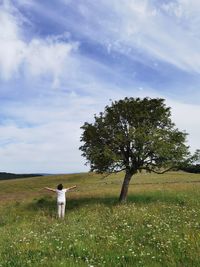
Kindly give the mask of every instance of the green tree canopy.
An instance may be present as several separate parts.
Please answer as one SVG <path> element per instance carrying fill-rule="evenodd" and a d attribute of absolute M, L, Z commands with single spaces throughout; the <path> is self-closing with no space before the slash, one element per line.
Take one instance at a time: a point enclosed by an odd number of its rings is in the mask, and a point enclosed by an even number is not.
<path fill-rule="evenodd" d="M 124 98 L 126 99 L 112 102 L 111 106 L 106 106 L 104 111 L 97 116 L 95 114 L 95 123 L 86 123 L 81 127 L 83 131 L 81 138 L 83 144 L 80 148 L 82 154 L 90 165 L 91 171 L 95 171 L 99 173 L 111 173 L 125 170 L 125 176 L 120 196 L 120 201 L 125 201 L 127 196 L 128 188 L 131 177 L 139 171 L 144 170 L 151 172 L 162 173 L 180 165 L 188 159 L 190 155 L 188 147 L 185 143 L 187 134 L 178 130 L 175 125 L 171 120 L 171 115 L 170 108 L 165 105 L 165 100 L 158 98 L 154 99 L 146 98 L 142 99 L 138 98 Z"/>

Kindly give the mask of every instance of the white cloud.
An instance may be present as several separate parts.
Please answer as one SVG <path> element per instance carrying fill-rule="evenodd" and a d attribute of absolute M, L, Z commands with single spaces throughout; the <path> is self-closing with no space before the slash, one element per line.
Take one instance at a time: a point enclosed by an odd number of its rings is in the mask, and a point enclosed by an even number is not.
<path fill-rule="evenodd" d="M 17 24 L 16 19 L 13 15 L 8 13 L 3 9 L 1 9 L 0 12 L 0 71 L 2 78 L 7 79 L 11 78 L 12 74 L 16 72 L 24 57 L 24 54 L 26 46 L 22 40 L 18 38 L 19 34 L 19 28 Z"/>
<path fill-rule="evenodd" d="M 179 69 L 193 73 L 200 73 L 200 21 L 199 15 L 200 3 L 198 0 L 170 1 L 167 5 L 160 1 L 134 0 L 109 0 L 111 1 L 102 0 L 100 4 L 96 2 L 86 1 L 79 1 L 77 5 L 77 11 L 80 6 L 80 14 L 84 19 L 82 25 L 73 25 L 75 31 L 86 36 L 91 39 L 108 47 L 108 51 L 117 51 L 123 54 L 129 55 L 129 58 L 148 64 L 148 58 L 156 60 L 160 60 L 173 65 Z M 59 21 L 64 24 L 67 20 L 62 19 Z"/>
<path fill-rule="evenodd" d="M 131 47 L 136 45 L 141 51 L 146 52 L 152 57 L 159 60 L 169 63 L 183 70 L 191 72 L 200 72 L 200 40 L 192 35 L 192 29 L 185 28 L 180 22 L 179 24 L 173 19 L 169 16 L 159 12 L 158 8 L 156 13 L 155 11 L 154 13 L 155 7 L 150 5 L 147 6 L 146 1 L 140 1 L 143 6 L 142 12 L 132 8 L 132 4 L 137 6 L 137 1 L 136 1 L 127 4 L 127 15 L 124 19 L 124 28 L 125 30 L 129 24 L 129 28 L 135 28 L 134 23 L 138 26 L 137 33 L 134 29 L 131 33 L 131 29 L 128 37 L 125 36 L 126 32 L 122 30 L 122 35 L 121 37 L 125 44 L 130 45 Z M 193 10 L 188 15 L 191 19 L 193 15 Z"/>
<path fill-rule="evenodd" d="M 80 136 L 79 123 L 59 122 L 49 122 L 48 124 L 33 128 L 20 128 L 16 125 L 8 125 L 0 128 L 1 132 L 1 140 L 5 142 L 0 147 L 1 170 L 13 172 L 50 172 L 54 173 L 59 172 L 77 172 L 85 170 L 83 160 L 78 149 L 79 140 Z M 5 138 L 9 136 L 9 140 Z"/>
<path fill-rule="evenodd" d="M 15 76 L 19 75 L 19 72 L 26 73 L 26 75 L 37 76 L 48 75 L 52 77 L 52 83 L 54 87 L 59 87 L 59 80 L 62 73 L 67 71 L 67 67 L 69 67 L 69 71 L 72 63 L 70 56 L 72 52 L 77 50 L 78 46 L 78 43 L 68 43 L 60 40 L 60 35 L 57 39 L 55 36 L 44 39 L 38 39 L 34 38 L 27 42 L 23 36 L 22 28 L 21 25 L 23 22 L 20 16 L 12 13 L 12 7 L 8 6 L 3 6 L 0 12 L 0 73 L 2 79 L 7 80 L 11 79 Z"/>
<path fill-rule="evenodd" d="M 77 48 L 77 44 L 71 44 L 67 43 L 55 42 L 50 39 L 44 41 L 40 40 L 32 40 L 27 47 L 27 52 L 24 60 L 27 67 L 28 71 L 31 76 L 38 76 L 47 74 L 52 75 L 53 79 L 53 87 L 59 87 L 59 80 L 63 72 L 66 71 L 66 66 L 68 66 L 71 61 L 70 56 L 71 52 Z"/>
<path fill-rule="evenodd" d="M 187 138 L 189 146 L 190 146 L 192 152 L 193 152 L 197 149 L 200 149 L 200 143 L 199 139 L 200 133 L 199 121 L 200 115 L 200 106 L 196 105 L 186 104 L 175 101 L 169 99 L 167 102 L 172 108 L 172 118 L 178 128 L 182 131 L 184 131 L 189 134 Z"/>
<path fill-rule="evenodd" d="M 56 105 L 52 98 L 49 104 L 41 103 L 38 105 L 35 103 L 20 105 L 12 104 L 12 106 L 6 106 L 4 112 L 8 110 L 9 116 L 13 115 L 13 119 L 8 120 L 5 124 L 0 126 L 0 157 L 1 165 L 4 171 L 18 172 L 76 172 L 86 170 L 88 169 L 84 167 L 84 161 L 78 148 L 80 144 L 79 140 L 81 133 L 80 127 L 84 119 L 88 117 L 88 111 L 86 107 L 88 107 L 88 100 L 74 97 L 65 96 L 66 105 L 64 105 L 63 96 L 61 96 L 60 105 Z M 26 125 L 28 120 L 30 126 Z M 23 126 L 19 125 L 24 122 L 25 122 Z"/>
<path fill-rule="evenodd" d="M 81 152 L 79 151 L 81 130 L 80 127 L 85 121 L 94 122 L 93 115 L 104 110 L 105 105 L 110 105 L 109 98 L 115 100 L 122 99 L 126 96 L 143 97 L 163 97 L 163 95 L 145 88 L 141 91 L 135 92 L 116 92 L 113 90 L 109 90 L 97 95 L 97 92 L 90 96 L 79 95 L 72 92 L 70 94 L 58 92 L 55 97 L 49 96 L 41 102 L 22 103 L 7 103 L 2 107 L 4 114 L 7 114 L 10 119 L 0 126 L 0 161 L 5 171 L 18 172 L 70 172 L 87 171 L 89 168 L 84 166 L 85 159 L 81 157 Z M 188 142 L 192 151 L 200 147 L 199 137 L 200 133 L 199 122 L 200 110 L 200 106 L 190 105 L 181 103 L 168 98 L 166 101 L 167 106 L 171 106 L 172 110 L 172 119 L 180 130 L 184 130 L 189 133 Z"/>
<path fill-rule="evenodd" d="M 197 0 L 179 0 L 175 1 L 170 1 L 167 3 L 161 4 L 162 9 L 171 14 L 175 15 L 179 18 L 193 19 L 193 17 L 191 16 L 197 15 L 199 14 L 200 8 L 200 2 Z"/>
<path fill-rule="evenodd" d="M 55 21 L 63 26 L 69 25 L 74 32 L 81 37 L 84 36 L 88 39 L 106 46 L 109 52 L 116 51 L 122 54 L 128 55 L 130 59 L 138 61 L 145 65 L 151 64 L 150 60 L 160 60 L 173 65 L 178 68 L 185 71 L 199 73 L 200 71 L 200 35 L 199 26 L 200 22 L 199 15 L 200 5 L 198 0 L 186 0 L 170 1 L 166 4 L 161 1 L 133 0 L 109 0 L 111 1 L 102 0 L 100 4 L 94 1 L 78 0 L 74 5 L 72 1 L 64 0 L 59 1 L 69 6 L 76 5 L 77 16 L 81 17 L 81 24 L 73 22 L 74 17 L 58 15 L 52 10 L 43 10 L 42 4 L 37 3 L 36 8 L 47 18 Z"/>

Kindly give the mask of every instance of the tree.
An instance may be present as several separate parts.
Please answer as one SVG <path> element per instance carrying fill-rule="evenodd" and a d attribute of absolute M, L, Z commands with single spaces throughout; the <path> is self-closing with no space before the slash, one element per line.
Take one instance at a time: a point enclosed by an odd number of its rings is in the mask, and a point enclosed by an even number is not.
<path fill-rule="evenodd" d="M 95 123 L 86 123 L 81 127 L 83 132 L 80 140 L 84 143 L 80 148 L 82 154 L 87 160 L 86 164 L 90 164 L 91 171 L 95 171 L 98 173 L 107 173 L 109 174 L 114 172 L 125 171 L 125 175 L 119 199 L 120 202 L 125 201 L 127 196 L 129 183 L 133 175 L 140 171 L 145 170 L 149 172 L 163 173 L 182 164 L 190 157 L 189 148 L 185 143 L 187 134 L 178 130 L 172 122 L 170 108 L 165 106 L 164 99 L 157 98 L 155 99 L 146 98 L 142 99 L 138 98 L 125 98 L 125 99 L 117 101 L 111 103 L 111 106 L 106 106 L 104 112 L 94 116 Z"/>

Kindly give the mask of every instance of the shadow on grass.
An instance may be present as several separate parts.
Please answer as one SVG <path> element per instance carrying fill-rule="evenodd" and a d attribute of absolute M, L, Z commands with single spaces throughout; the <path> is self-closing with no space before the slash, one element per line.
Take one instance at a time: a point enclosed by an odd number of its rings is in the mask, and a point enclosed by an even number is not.
<path fill-rule="evenodd" d="M 120 205 L 124 205 L 133 203 L 137 205 L 146 205 L 156 203 L 162 203 L 182 206 L 186 205 L 187 201 L 184 196 L 170 193 L 156 192 L 150 192 L 148 193 L 144 192 L 146 193 L 134 194 L 130 195 L 128 198 L 127 202 Z M 66 208 L 69 210 L 78 209 L 85 206 L 89 206 L 91 207 L 95 205 L 104 205 L 110 207 L 112 207 L 120 204 L 117 197 L 113 196 L 108 197 L 104 196 L 105 197 L 82 197 L 74 199 L 67 200 Z M 28 209 L 35 210 L 42 210 L 50 212 L 55 212 L 56 202 L 55 198 L 49 197 L 44 197 L 39 199 L 35 199 L 33 202 L 28 205 Z"/>

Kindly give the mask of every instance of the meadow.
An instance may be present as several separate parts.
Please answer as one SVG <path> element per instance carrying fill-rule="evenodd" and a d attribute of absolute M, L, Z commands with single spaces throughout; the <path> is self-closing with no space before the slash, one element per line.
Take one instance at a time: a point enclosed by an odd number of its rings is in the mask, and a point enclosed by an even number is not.
<path fill-rule="evenodd" d="M 86 173 L 39 177 L 14 180 L 0 181 L 0 267 L 37 267 L 41 266 L 56 267 L 60 266 L 73 267 L 119 266 L 166 267 L 179 267 L 200 266 L 199 252 L 200 245 L 200 175 L 181 172 L 171 172 L 162 175 L 150 174 L 138 174 L 131 180 L 127 204 L 118 204 L 118 198 L 123 177 L 123 172 L 103 179 L 101 175 Z M 69 193 L 67 201 L 66 219 L 58 220 L 56 213 L 56 202 L 54 194 L 43 190 L 43 186 L 54 187 L 59 183 L 63 183 L 65 187 L 77 184 L 77 189 Z"/>

